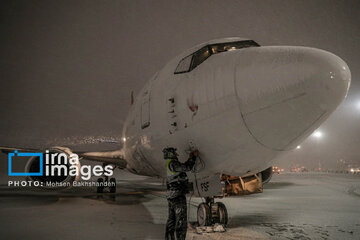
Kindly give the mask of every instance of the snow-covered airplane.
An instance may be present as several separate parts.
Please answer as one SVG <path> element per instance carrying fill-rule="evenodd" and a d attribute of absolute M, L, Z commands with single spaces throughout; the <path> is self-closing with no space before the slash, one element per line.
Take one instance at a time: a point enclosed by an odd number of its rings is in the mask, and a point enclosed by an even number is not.
<path fill-rule="evenodd" d="M 350 86 L 351 76 L 348 66 L 341 58 L 329 52 L 315 48 L 291 46 L 261 46 L 252 40 L 235 37 L 213 40 L 193 47 L 171 60 L 147 82 L 132 103 L 123 128 L 123 149 L 113 152 L 94 152 L 78 153 L 85 159 L 116 165 L 137 174 L 150 176 L 165 177 L 165 163 L 163 159 L 162 149 L 168 146 L 177 148 L 180 160 L 185 160 L 192 149 L 197 148 L 200 152 L 200 159 L 193 172 L 188 175 L 192 180 L 195 194 L 208 199 L 198 207 L 198 222 L 203 225 L 214 219 L 222 223 L 227 223 L 226 207 L 222 204 L 214 202 L 214 197 L 219 196 L 239 195 L 246 192 L 246 183 L 254 180 L 261 183 L 270 180 L 272 163 L 276 158 L 297 146 L 325 121 L 344 99 Z M 2 147 L 3 151 L 32 151 L 27 149 Z M 51 151 L 71 153 L 69 148 L 55 147 Z M 28 172 L 32 165 L 39 166 L 35 158 L 31 158 L 27 166 Z M 60 181 L 70 181 L 66 177 Z"/>

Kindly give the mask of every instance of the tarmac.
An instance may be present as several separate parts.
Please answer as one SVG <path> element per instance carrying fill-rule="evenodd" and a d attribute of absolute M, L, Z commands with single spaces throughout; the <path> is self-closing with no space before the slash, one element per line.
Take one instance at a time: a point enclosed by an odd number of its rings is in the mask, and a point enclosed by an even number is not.
<path fill-rule="evenodd" d="M 125 239 L 164 239 L 164 233 L 167 216 L 167 205 L 163 183 L 157 179 L 137 176 L 122 171 L 117 179 L 117 191 L 114 195 L 110 193 L 96 194 L 94 187 L 78 187 L 63 191 L 47 192 L 24 188 L 10 188 L 4 185 L 0 188 L 0 239 Z M 264 193 L 238 197 L 226 198 L 219 200 L 226 205 L 229 215 L 229 223 L 224 233 L 213 233 L 197 234 L 193 228 L 188 229 L 187 239 L 195 240 L 208 239 L 308 239 L 360 239 L 360 175 L 319 173 L 286 173 L 274 175 L 270 183 L 264 186 Z M 201 198 L 192 198 L 188 205 L 189 221 L 196 222 L 196 208 Z"/>

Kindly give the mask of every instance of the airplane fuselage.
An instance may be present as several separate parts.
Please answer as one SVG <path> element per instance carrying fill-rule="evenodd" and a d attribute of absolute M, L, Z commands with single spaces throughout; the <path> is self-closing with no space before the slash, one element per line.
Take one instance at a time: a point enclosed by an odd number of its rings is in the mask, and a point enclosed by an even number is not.
<path fill-rule="evenodd" d="M 177 148 L 181 162 L 186 159 L 191 148 L 198 148 L 201 154 L 201 158 L 205 164 L 204 175 L 223 173 L 234 176 L 242 176 L 248 173 L 256 173 L 269 167 L 275 158 L 297 146 L 326 120 L 346 96 L 350 83 L 350 72 L 345 62 L 338 57 L 328 52 L 314 48 L 278 46 L 262 47 L 249 40 L 237 38 L 226 38 L 201 44 L 186 51 L 171 61 L 150 79 L 136 97 L 125 122 L 123 133 L 125 158 L 128 163 L 128 169 L 138 174 L 163 177 L 165 173 L 162 149 L 168 146 Z"/>

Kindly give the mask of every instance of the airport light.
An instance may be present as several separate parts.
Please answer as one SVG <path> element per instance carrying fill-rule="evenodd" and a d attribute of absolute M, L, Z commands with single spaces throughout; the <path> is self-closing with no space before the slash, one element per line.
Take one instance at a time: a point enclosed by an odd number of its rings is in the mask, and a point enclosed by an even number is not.
<path fill-rule="evenodd" d="M 122 139 L 123 142 L 126 142 L 126 138 L 124 136 Z"/>
<path fill-rule="evenodd" d="M 323 133 L 321 131 L 317 130 L 311 135 L 315 138 L 318 139 L 316 142 L 317 142 L 317 145 L 319 143 L 319 139 L 321 139 L 323 135 Z M 322 158 L 318 157 L 318 166 L 319 164 L 318 170 L 321 171 L 322 169 L 321 159 Z"/>
<path fill-rule="evenodd" d="M 360 109 L 360 99 L 356 104 L 356 107 L 359 111 Z"/>
<path fill-rule="evenodd" d="M 324 134 L 320 131 L 316 131 L 311 135 L 314 136 L 316 138 L 320 139 L 323 135 Z"/>
<path fill-rule="evenodd" d="M 301 146 L 299 145 L 295 148 L 297 149 L 301 149 Z"/>

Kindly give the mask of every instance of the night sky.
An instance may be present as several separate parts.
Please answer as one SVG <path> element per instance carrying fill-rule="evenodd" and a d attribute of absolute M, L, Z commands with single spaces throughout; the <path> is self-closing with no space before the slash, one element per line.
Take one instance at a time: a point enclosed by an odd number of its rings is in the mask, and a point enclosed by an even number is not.
<path fill-rule="evenodd" d="M 235 36 L 253 39 L 262 45 L 290 45 L 315 47 L 332 52 L 347 62 L 352 74 L 352 84 L 347 98 L 337 111 L 320 127 L 322 138 L 311 137 L 301 145 L 301 149 L 295 150 L 279 161 L 283 165 L 301 164 L 311 168 L 317 166 L 319 158 L 324 168 L 333 168 L 345 163 L 360 164 L 360 1 L 324 1 L 320 0 L 298 1 L 223 1 L 144 1 L 12 1 L 0 2 L 0 145 L 10 146 L 44 147 L 59 144 L 69 145 L 101 137 L 120 139 L 122 125 L 130 105 L 130 94 L 132 90 L 137 93 L 148 79 L 173 57 L 196 44 L 212 39 Z"/>

